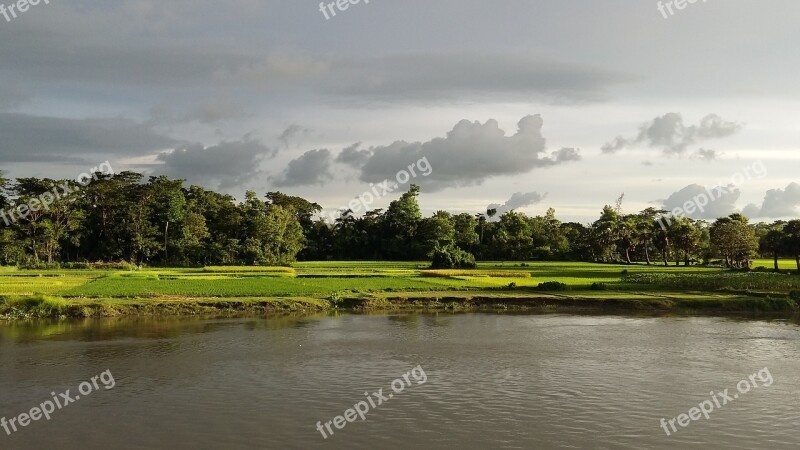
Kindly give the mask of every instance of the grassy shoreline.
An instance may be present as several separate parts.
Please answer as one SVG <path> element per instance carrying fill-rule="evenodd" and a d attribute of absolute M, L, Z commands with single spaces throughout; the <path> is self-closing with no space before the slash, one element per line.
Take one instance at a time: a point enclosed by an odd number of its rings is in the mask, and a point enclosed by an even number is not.
<path fill-rule="evenodd" d="M 792 315 L 798 312 L 800 276 L 757 272 L 736 273 L 717 268 L 689 267 L 631 266 L 554 262 L 518 263 L 484 263 L 475 271 L 432 271 L 422 262 L 324 262 L 320 263 L 300 263 L 291 268 L 247 267 L 213 267 L 194 269 L 146 269 L 137 271 L 83 270 L 30 271 L 0 267 L 0 320 L 71 317 L 168 316 L 246 314 L 259 315 L 291 312 L 308 313 L 340 310 L 355 311 L 566 311 L 579 310 L 603 312 L 634 311 L 671 312 L 697 314 L 778 312 Z"/>
<path fill-rule="evenodd" d="M 417 292 L 378 296 L 343 298 L 334 303 L 326 299 L 312 298 L 186 298 L 94 299 L 68 299 L 57 297 L 34 296 L 7 298 L 0 307 L 0 320 L 14 320 L 56 318 L 104 318 L 108 317 L 225 315 L 233 314 L 266 315 L 286 313 L 315 313 L 338 310 L 355 312 L 376 311 L 420 312 L 443 311 L 466 312 L 509 311 L 542 311 L 559 312 L 582 311 L 607 312 L 664 312 L 694 314 L 784 313 L 790 316 L 798 312 L 798 303 L 788 298 L 706 295 L 690 296 L 638 293 L 584 293 L 576 292 L 569 295 L 499 293 L 490 291 L 472 291 L 468 292 Z"/>

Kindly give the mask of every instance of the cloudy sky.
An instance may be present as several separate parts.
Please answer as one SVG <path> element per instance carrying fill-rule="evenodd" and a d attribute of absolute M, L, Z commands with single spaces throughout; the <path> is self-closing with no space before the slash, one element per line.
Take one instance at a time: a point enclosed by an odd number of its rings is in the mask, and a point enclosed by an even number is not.
<path fill-rule="evenodd" d="M 240 196 L 247 190 L 277 190 L 305 197 L 333 210 L 425 157 L 433 171 L 414 180 L 423 187 L 422 206 L 428 214 L 438 209 L 479 212 L 490 206 L 539 214 L 554 206 L 561 220 L 590 221 L 624 192 L 624 211 L 633 212 L 653 205 L 673 207 L 717 186 L 727 186 L 700 217 L 713 217 L 739 210 L 764 220 L 799 215 L 800 85 L 799 81 L 800 2 L 787 0 L 697 2 L 665 19 L 653 0 L 534 0 L 372 0 L 322 14 L 318 0 L 51 0 L 0 23 L 0 170 L 11 176 L 74 177 L 108 159 L 115 169 L 168 175 Z M 372 205 L 383 208 L 391 198 L 386 196 Z"/>

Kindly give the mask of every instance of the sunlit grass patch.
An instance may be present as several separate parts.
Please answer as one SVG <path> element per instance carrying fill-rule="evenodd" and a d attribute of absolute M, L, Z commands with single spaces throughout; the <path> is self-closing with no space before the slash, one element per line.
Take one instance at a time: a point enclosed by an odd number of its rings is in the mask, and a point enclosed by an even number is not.
<path fill-rule="evenodd" d="M 774 260 L 770 259 L 757 259 L 752 261 L 753 268 L 763 267 L 772 270 L 774 267 Z M 797 265 L 794 260 L 786 259 L 780 259 L 778 263 L 779 263 L 779 270 L 797 270 Z"/>
<path fill-rule="evenodd" d="M 498 270 L 463 270 L 441 269 L 435 270 L 424 270 L 419 273 L 424 277 L 486 277 L 509 278 L 527 278 L 531 277 L 531 272 L 521 272 Z"/>
<path fill-rule="evenodd" d="M 204 272 L 217 273 L 277 273 L 294 274 L 296 269 L 290 267 L 272 266 L 269 267 L 265 266 L 208 266 L 203 269 Z"/>
<path fill-rule="evenodd" d="M 56 294 L 65 289 L 70 289 L 89 282 L 93 278 L 86 276 L 71 276 L 67 275 L 51 276 L 44 277 L 36 275 L 30 276 L 8 276 L 0 275 L 0 295 L 23 295 L 46 294 Z"/>
<path fill-rule="evenodd" d="M 15 318 L 38 317 L 57 317 L 65 315 L 70 305 L 67 301 L 61 298 L 39 295 L 34 296 L 20 296 L 0 297 L 0 315 Z"/>

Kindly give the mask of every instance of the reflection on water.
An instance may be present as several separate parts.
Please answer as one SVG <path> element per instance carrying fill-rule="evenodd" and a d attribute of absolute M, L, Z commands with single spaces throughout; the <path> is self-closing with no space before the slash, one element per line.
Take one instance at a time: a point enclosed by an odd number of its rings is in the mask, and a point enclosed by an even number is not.
<path fill-rule="evenodd" d="M 333 313 L 308 316 L 285 316 L 270 318 L 154 318 L 15 322 L 0 325 L 0 417 L 14 417 L 47 399 L 50 392 L 67 390 L 101 371 L 112 370 L 118 384 L 115 389 L 68 406 L 47 422 L 36 422 L 10 437 L 0 428 L 0 448 L 313 448 L 754 448 L 795 448 L 799 442 L 800 330 L 797 319 L 499 314 L 414 314 L 376 313 L 365 315 Z M 378 390 L 417 365 L 423 366 L 430 380 L 371 412 L 366 422 L 354 422 L 325 441 L 315 429 L 317 421 L 331 419 L 362 399 L 365 392 Z M 756 391 L 668 438 L 659 426 L 660 418 L 673 418 L 707 398 L 709 391 L 734 387 L 737 381 L 768 366 L 775 384 Z"/>

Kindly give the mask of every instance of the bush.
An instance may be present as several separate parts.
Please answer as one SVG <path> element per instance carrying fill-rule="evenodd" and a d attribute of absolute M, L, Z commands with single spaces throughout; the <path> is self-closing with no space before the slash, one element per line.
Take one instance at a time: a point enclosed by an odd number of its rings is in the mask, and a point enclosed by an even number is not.
<path fill-rule="evenodd" d="M 608 286 L 604 283 L 599 282 L 595 282 L 590 286 L 590 290 L 597 291 L 603 291 L 607 290 Z"/>
<path fill-rule="evenodd" d="M 793 300 L 800 301 L 800 290 L 794 290 L 789 293 L 789 297 Z"/>
<path fill-rule="evenodd" d="M 34 263 L 30 262 L 32 263 L 27 263 L 18 265 L 18 268 L 22 270 L 57 270 L 61 269 L 60 263 L 46 263 L 42 262 L 38 263 Z"/>
<path fill-rule="evenodd" d="M 329 295 L 327 299 L 333 306 L 338 308 L 339 306 L 343 304 L 344 300 L 341 295 L 339 291 L 334 291 L 329 294 Z"/>
<path fill-rule="evenodd" d="M 85 262 L 69 262 L 62 264 L 61 268 L 69 270 L 88 270 L 93 269 L 92 264 Z"/>
<path fill-rule="evenodd" d="M 474 269 L 478 266 L 473 255 L 464 251 L 457 247 L 450 245 L 443 247 L 437 246 L 429 255 L 432 260 L 431 269 Z"/>
<path fill-rule="evenodd" d="M 137 265 L 124 261 L 120 262 L 98 262 L 92 263 L 86 262 L 48 263 L 34 263 L 20 264 L 18 267 L 23 270 L 36 270 L 40 271 L 57 270 L 107 270 L 130 271 L 135 271 L 141 269 Z"/>
<path fill-rule="evenodd" d="M 543 291 L 563 291 L 568 289 L 568 286 L 564 283 L 554 281 L 547 282 L 541 283 L 536 288 Z"/>

